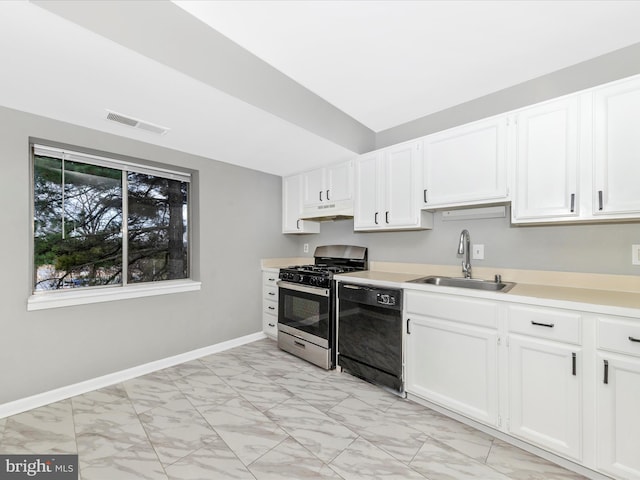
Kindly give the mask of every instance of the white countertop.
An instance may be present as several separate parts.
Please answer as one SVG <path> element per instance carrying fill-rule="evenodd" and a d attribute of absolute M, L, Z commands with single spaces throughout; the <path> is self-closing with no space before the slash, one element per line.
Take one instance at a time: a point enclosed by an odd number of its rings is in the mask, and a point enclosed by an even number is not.
<path fill-rule="evenodd" d="M 504 281 L 517 283 L 509 292 L 489 292 L 448 287 L 408 283 L 412 280 L 431 275 L 459 277 L 459 266 L 379 262 L 369 261 L 370 270 L 337 275 L 333 278 L 340 281 L 351 281 L 376 285 L 488 298 L 506 301 L 527 302 L 563 308 L 570 308 L 609 314 L 616 314 L 640 318 L 640 276 L 630 276 L 583 273 L 516 270 L 481 267 L 474 268 L 474 278 L 492 278 L 495 273 L 501 274 Z M 263 269 L 284 267 L 297 264 L 313 263 L 313 259 L 302 257 L 263 259 L 261 265 Z"/>

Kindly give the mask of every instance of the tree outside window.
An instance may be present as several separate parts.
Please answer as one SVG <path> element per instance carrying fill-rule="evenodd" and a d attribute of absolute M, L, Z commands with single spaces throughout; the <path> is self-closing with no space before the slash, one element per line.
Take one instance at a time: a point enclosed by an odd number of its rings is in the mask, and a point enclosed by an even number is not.
<path fill-rule="evenodd" d="M 92 164 L 93 157 L 36 146 L 34 150 L 34 292 L 74 288 L 111 286 L 189 278 L 188 251 L 188 208 L 189 178 L 171 178 L 177 175 L 163 175 L 163 171 L 151 172 L 146 166 L 137 170 L 129 164 L 122 166 L 115 160 L 101 158 Z"/>

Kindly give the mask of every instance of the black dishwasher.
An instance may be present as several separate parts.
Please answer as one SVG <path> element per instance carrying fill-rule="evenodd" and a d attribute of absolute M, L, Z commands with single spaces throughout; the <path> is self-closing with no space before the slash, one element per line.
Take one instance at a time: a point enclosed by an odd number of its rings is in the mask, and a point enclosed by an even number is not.
<path fill-rule="evenodd" d="M 349 373 L 388 388 L 398 394 L 404 394 L 402 371 L 403 354 L 402 349 L 402 290 L 383 288 L 367 285 L 345 284 L 340 281 L 338 291 L 337 341 L 338 347 L 338 355 L 337 362 L 340 368 Z"/>

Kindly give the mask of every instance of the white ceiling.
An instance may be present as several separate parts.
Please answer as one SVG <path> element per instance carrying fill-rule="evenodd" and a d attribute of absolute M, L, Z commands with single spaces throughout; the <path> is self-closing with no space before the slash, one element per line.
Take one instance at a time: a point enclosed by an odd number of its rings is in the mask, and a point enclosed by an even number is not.
<path fill-rule="evenodd" d="M 377 132 L 520 83 L 640 41 L 640 1 L 450 1 L 263 1 L 173 1 L 181 7 L 371 129 Z"/>
<path fill-rule="evenodd" d="M 640 2 L 599 1 L 455 2 L 346 1 L 214 2 L 174 2 L 375 132 L 383 130 L 640 41 Z M 353 156 L 354 152 L 317 134 L 237 98 L 29 2 L 19 0 L 0 2 L 0 105 L 282 176 Z M 172 129 L 162 137 L 105 120 L 106 108 Z M 142 36 L 146 25 L 140 25 Z"/>

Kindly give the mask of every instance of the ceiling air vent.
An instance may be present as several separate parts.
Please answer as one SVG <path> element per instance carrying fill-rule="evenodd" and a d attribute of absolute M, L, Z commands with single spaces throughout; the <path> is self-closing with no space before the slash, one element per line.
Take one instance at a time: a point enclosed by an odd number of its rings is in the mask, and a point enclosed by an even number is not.
<path fill-rule="evenodd" d="M 160 135 L 166 134 L 169 130 L 169 128 L 160 126 L 118 113 L 113 111 L 107 110 L 107 114 L 106 118 L 111 121 L 118 122 L 118 123 L 143 130 Z"/>

